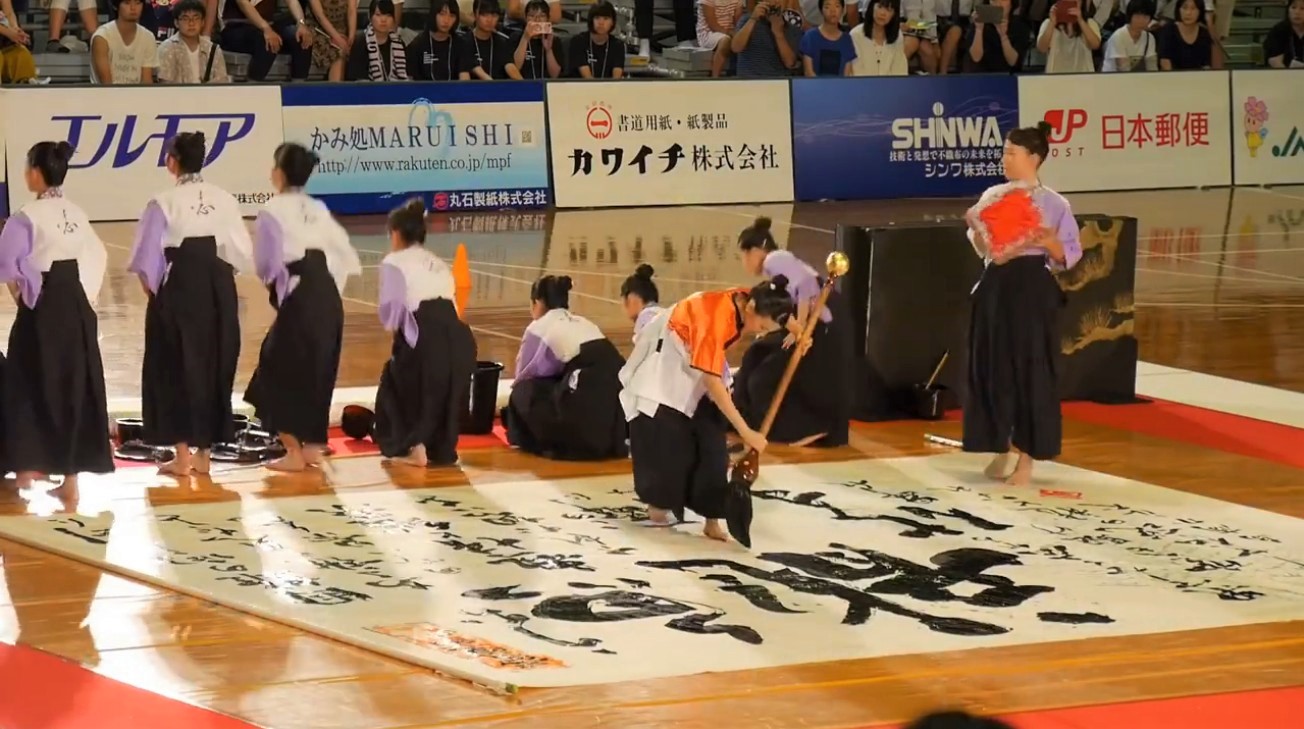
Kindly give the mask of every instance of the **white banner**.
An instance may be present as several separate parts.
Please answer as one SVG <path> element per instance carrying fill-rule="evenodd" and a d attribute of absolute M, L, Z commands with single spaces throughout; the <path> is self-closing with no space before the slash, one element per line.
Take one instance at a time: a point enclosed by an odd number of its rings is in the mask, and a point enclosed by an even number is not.
<path fill-rule="evenodd" d="M 84 208 L 92 221 L 135 220 L 152 196 L 172 183 L 165 166 L 165 142 L 180 131 L 204 132 L 210 156 L 203 172 L 205 179 L 238 196 L 246 213 L 254 213 L 272 193 L 269 177 L 275 148 L 283 142 L 280 92 L 278 87 L 220 86 L 159 86 L 151 87 L 30 88 L 6 90 L 3 110 L 8 177 L 16 183 L 9 187 L 9 204 L 14 211 L 33 197 L 23 184 L 26 151 L 37 141 L 66 140 L 76 148 L 64 188 L 67 195 Z"/>
<path fill-rule="evenodd" d="M 1285 74 L 1277 70 L 1234 71 L 1232 78 L 1232 113 L 1235 182 L 1239 185 L 1297 184 L 1304 183 L 1304 79 L 1299 78 L 1300 74 Z"/>
<path fill-rule="evenodd" d="M 552 170 L 557 207 L 653 206 L 720 203 L 789 201 L 793 199 L 792 133 L 788 81 L 675 81 L 659 82 L 606 82 L 549 84 L 547 88 Z"/>
<path fill-rule="evenodd" d="M 1052 124 L 1051 154 L 1041 174 L 1044 183 L 1060 192 L 1224 186 L 1231 185 L 1231 138 L 1227 73 L 1209 71 L 1197 73 L 1103 74 L 1066 77 L 1037 76 L 1019 77 L 1020 126 L 1031 126 L 1044 119 Z"/>

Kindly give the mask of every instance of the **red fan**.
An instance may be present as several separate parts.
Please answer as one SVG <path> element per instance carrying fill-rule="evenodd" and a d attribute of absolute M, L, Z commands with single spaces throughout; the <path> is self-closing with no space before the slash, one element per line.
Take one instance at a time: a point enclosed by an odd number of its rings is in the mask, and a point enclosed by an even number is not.
<path fill-rule="evenodd" d="M 1043 226 L 1042 214 L 1032 199 L 1030 190 L 1020 187 L 1012 187 L 1006 191 L 991 197 L 970 209 L 967 215 L 970 225 L 987 240 L 989 257 L 997 261 L 1003 261 L 1015 255 L 1023 248 L 1036 240 Z"/>

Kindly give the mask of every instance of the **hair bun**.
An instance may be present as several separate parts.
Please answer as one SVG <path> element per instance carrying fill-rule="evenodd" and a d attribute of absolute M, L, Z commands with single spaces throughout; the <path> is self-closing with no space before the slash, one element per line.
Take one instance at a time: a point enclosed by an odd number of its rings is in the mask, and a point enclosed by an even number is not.
<path fill-rule="evenodd" d="M 199 144 L 206 144 L 206 138 L 205 134 L 201 131 L 195 131 L 197 132 L 183 133 L 181 134 L 188 134 L 190 140 Z"/>
<path fill-rule="evenodd" d="M 66 141 L 59 141 L 54 146 L 55 156 L 65 163 L 69 162 L 73 158 L 75 151 L 71 144 Z"/>
<path fill-rule="evenodd" d="M 1052 124 L 1044 120 L 1037 122 L 1036 129 L 1049 140 L 1054 128 Z"/>
<path fill-rule="evenodd" d="M 569 292 L 573 287 L 573 283 L 571 277 L 563 275 L 556 278 L 558 289 L 563 292 Z"/>
<path fill-rule="evenodd" d="M 316 153 L 309 150 L 306 153 L 309 161 L 312 168 L 316 168 L 322 158 Z"/>
<path fill-rule="evenodd" d="M 772 224 L 772 219 L 766 216 L 758 216 L 753 225 L 754 230 L 759 232 L 770 231 Z"/>
<path fill-rule="evenodd" d="M 788 278 L 782 274 L 776 274 L 771 280 L 772 287 L 777 291 L 786 292 L 788 283 Z"/>
<path fill-rule="evenodd" d="M 634 275 L 640 278 L 650 280 L 654 277 L 654 268 L 650 265 L 645 263 L 639 265 L 635 270 Z"/>

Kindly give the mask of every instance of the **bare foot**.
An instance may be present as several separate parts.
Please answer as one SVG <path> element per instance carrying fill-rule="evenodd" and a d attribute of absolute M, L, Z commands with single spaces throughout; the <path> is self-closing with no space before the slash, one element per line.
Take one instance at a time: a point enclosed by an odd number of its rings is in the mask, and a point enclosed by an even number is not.
<path fill-rule="evenodd" d="M 666 510 L 660 509 L 653 507 L 649 507 L 647 511 L 648 520 L 654 524 L 667 526 L 671 524 L 670 512 Z"/>
<path fill-rule="evenodd" d="M 20 490 L 30 489 L 39 474 L 34 471 L 22 471 L 16 473 L 15 484 L 16 488 Z"/>
<path fill-rule="evenodd" d="M 412 448 L 406 456 L 394 459 L 398 463 L 406 465 L 424 468 L 428 463 L 425 446 L 422 443 Z"/>
<path fill-rule="evenodd" d="M 1004 453 L 996 456 L 984 470 L 984 474 L 990 479 L 999 481 L 1006 479 L 1010 471 L 1011 453 Z"/>
<path fill-rule="evenodd" d="M 316 467 L 322 467 L 324 459 L 323 448 L 316 446 L 304 446 L 302 450 L 303 460 L 307 466 Z"/>
<path fill-rule="evenodd" d="M 1025 454 L 1020 454 L 1015 468 L 1013 472 L 1005 481 L 1007 485 L 1014 486 L 1029 486 L 1031 482 L 1031 478 L 1033 465 L 1033 460 Z"/>
<path fill-rule="evenodd" d="M 198 449 L 195 454 L 193 460 L 193 469 L 195 473 L 202 475 L 209 475 L 211 468 L 211 451 L 208 449 Z"/>
<path fill-rule="evenodd" d="M 57 498 L 75 500 L 79 498 L 78 476 L 74 474 L 65 476 L 61 484 L 48 492 L 53 496 Z"/>
<path fill-rule="evenodd" d="M 706 519 L 703 534 L 709 538 L 720 541 L 728 541 L 728 535 L 727 531 L 722 525 L 720 519 Z"/>
<path fill-rule="evenodd" d="M 175 459 L 160 466 L 158 470 L 159 475 L 171 476 L 177 478 L 189 478 L 191 474 L 192 469 L 188 458 L 184 464 L 181 458 L 175 458 Z"/>
<path fill-rule="evenodd" d="M 268 469 L 281 472 L 302 472 L 306 467 L 306 462 L 304 457 L 300 454 L 294 453 L 268 463 L 264 466 Z"/>

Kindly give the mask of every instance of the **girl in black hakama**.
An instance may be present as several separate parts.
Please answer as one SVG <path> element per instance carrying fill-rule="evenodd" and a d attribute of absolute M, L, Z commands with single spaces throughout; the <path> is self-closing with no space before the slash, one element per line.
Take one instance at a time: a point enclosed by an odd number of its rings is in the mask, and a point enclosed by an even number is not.
<path fill-rule="evenodd" d="M 7 283 L 18 308 L 9 338 L 9 353 L 2 382 L 4 466 L 16 471 L 19 488 L 28 488 L 39 474 L 64 476 L 60 494 L 75 498 L 79 472 L 108 473 L 115 470 L 109 443 L 104 373 L 98 341 L 98 321 L 92 306 L 103 281 L 107 254 L 83 210 L 62 196 L 61 188 L 74 150 L 65 142 L 40 142 L 27 152 L 25 181 L 37 199 L 25 205 L 7 221 L 0 236 L 0 279 Z"/>
<path fill-rule="evenodd" d="M 986 260 L 985 270 L 973 293 L 966 402 L 963 413 L 963 446 L 965 451 L 997 454 L 986 470 L 987 476 L 1016 485 L 1030 484 L 1034 460 L 1050 460 L 1060 454 L 1062 429 L 1056 367 L 1059 352 L 1058 315 L 1064 298 L 1052 272 L 1073 267 L 1082 257 L 1078 226 L 1067 200 L 1039 183 L 1038 172 L 1049 152 L 1050 125 L 1042 121 L 1038 126 L 1012 130 L 1005 141 L 1003 163 L 1006 178 L 1030 191 L 1044 227 L 1034 242 L 994 261 L 980 232 L 970 229 L 969 236 L 977 253 Z M 974 210 L 995 202 L 1010 186 L 1004 184 L 988 190 Z M 1011 472 L 1010 460 L 1018 458 Z"/>
<path fill-rule="evenodd" d="M 834 447 L 848 444 L 852 398 L 851 371 L 853 364 L 853 344 L 841 295 L 832 290 L 823 310 L 812 314 L 819 317 L 806 352 L 800 362 L 767 438 L 774 442 L 804 446 Z M 761 425 L 793 351 L 792 347 L 803 330 L 824 282 L 814 269 L 788 251 L 779 249 L 771 230 L 771 220 L 763 216 L 741 233 L 739 241 L 743 264 L 749 273 L 770 278 L 780 275 L 786 276 L 789 292 L 797 306 L 796 316 L 789 318 L 784 329 L 756 339 L 746 350 L 733 387 L 734 402 L 753 429 Z"/>
<path fill-rule="evenodd" d="M 455 281 L 447 263 L 423 247 L 426 236 L 425 208 L 422 200 L 416 197 L 390 214 L 388 224 L 393 251 L 385 257 L 380 268 L 379 315 L 386 330 L 394 332 L 391 357 L 384 367 L 376 397 L 373 437 L 383 456 L 417 467 L 455 465 L 458 459 L 456 447 L 476 359 L 476 343 L 469 327 L 460 319 L 455 304 Z"/>
<path fill-rule="evenodd" d="M 177 178 L 176 186 L 153 197 L 141 218 L 128 270 L 139 276 L 148 298 L 142 383 L 144 438 L 151 444 L 176 446 L 176 458 L 159 469 L 161 473 L 180 477 L 209 473 L 211 446 L 234 438 L 231 398 L 240 346 L 238 307 L 234 275 L 253 270 L 252 243 L 234 196 L 202 180 L 200 173 L 207 153 L 203 133 L 180 133 L 171 141 L 166 160 L 167 169 Z"/>
<path fill-rule="evenodd" d="M 627 457 L 627 433 L 619 402 L 620 385 L 617 377 L 625 359 L 594 323 L 568 311 L 571 278 L 564 276 L 544 276 L 534 283 L 531 290 L 533 320 L 524 333 L 517 360 L 512 391 L 503 415 L 509 443 L 533 454 L 565 460 L 596 460 Z"/>
<path fill-rule="evenodd" d="M 653 280 L 654 268 L 647 264 L 640 264 L 634 273 L 623 282 L 620 291 L 622 304 L 628 317 L 633 321 L 633 336 L 636 342 L 640 333 L 648 323 L 664 310 L 659 304 L 659 292 Z"/>
<path fill-rule="evenodd" d="M 696 293 L 657 315 L 637 337 L 633 353 L 620 373 L 622 408 L 629 423 L 635 492 L 648 507 L 648 518 L 654 525 L 669 526 L 671 515 L 682 522 L 686 508 L 707 519 L 703 532 L 712 539 L 726 540 L 728 535 L 722 524 L 728 487 L 727 425 L 732 424 L 746 445 L 762 452 L 767 444 L 766 438 L 750 427 L 733 403 L 727 388 L 726 349 L 744 335 L 778 330 L 794 310 L 783 275 L 749 289 L 730 289 Z"/>
<path fill-rule="evenodd" d="M 244 396 L 265 428 L 278 434 L 286 449 L 286 456 L 267 465 L 272 470 L 299 471 L 308 465 L 318 465 L 328 434 L 330 408 L 340 358 L 344 315 L 341 294 L 349 276 L 361 273 L 361 264 L 344 228 L 333 218 L 324 204 L 302 192 L 319 158 L 301 145 L 286 143 L 276 149 L 271 181 L 278 192 L 260 213 L 255 226 L 254 258 L 257 275 L 267 286 L 277 315 L 263 342 L 257 367 Z"/>

